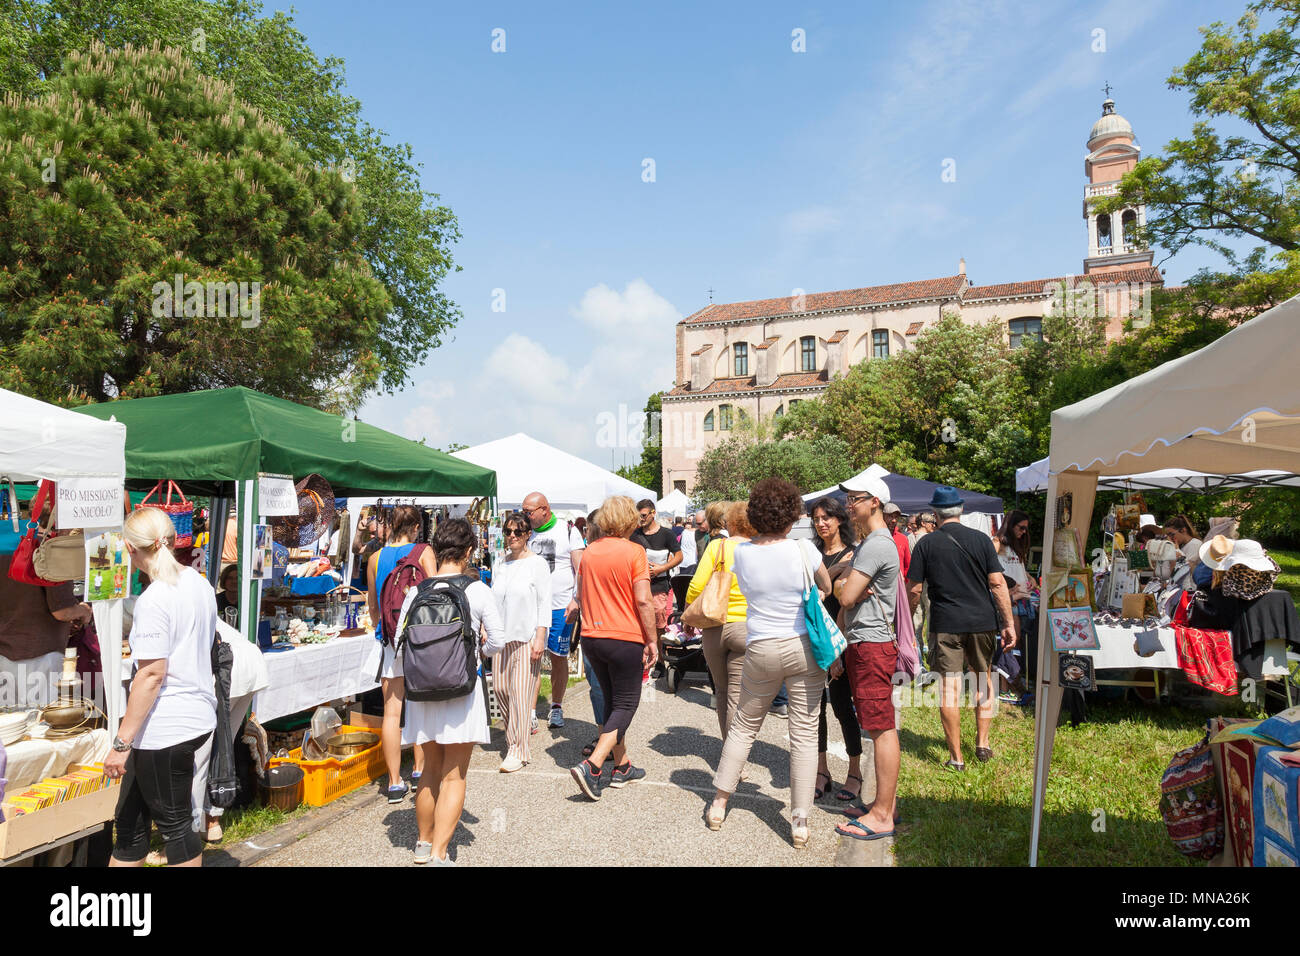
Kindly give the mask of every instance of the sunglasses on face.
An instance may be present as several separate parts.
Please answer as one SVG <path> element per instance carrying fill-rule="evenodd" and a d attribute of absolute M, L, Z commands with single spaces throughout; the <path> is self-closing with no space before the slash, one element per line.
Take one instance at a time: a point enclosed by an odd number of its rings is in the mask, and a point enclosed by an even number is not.
<path fill-rule="evenodd" d="M 649 512 L 639 513 L 639 514 L 642 521 L 646 521 L 653 517 L 653 513 Z"/>
<path fill-rule="evenodd" d="M 530 533 L 528 530 L 516 528 L 505 528 L 503 534 L 506 537 L 527 537 Z"/>
<path fill-rule="evenodd" d="M 850 505 L 867 500 L 872 496 L 863 494 L 865 495 L 852 495 L 846 496 L 846 500 Z"/>

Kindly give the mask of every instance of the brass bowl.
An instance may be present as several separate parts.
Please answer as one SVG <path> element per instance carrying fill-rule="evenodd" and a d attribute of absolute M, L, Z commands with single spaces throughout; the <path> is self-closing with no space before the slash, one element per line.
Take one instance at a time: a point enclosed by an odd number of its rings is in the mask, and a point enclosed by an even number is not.
<path fill-rule="evenodd" d="M 83 703 L 70 703 L 62 702 L 47 706 L 41 713 L 41 719 L 49 725 L 52 730 L 67 729 L 85 721 L 87 717 L 87 710 Z"/>
<path fill-rule="evenodd" d="M 324 750 L 332 756 L 338 758 L 349 757 L 374 747 L 380 739 L 378 735 L 370 732 L 353 732 L 344 734 L 335 735 L 327 739 Z"/>

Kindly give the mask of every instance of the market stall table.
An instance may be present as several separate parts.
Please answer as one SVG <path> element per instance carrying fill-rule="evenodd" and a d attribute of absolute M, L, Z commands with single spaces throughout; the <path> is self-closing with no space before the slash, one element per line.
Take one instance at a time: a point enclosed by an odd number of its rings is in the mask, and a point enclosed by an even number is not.
<path fill-rule="evenodd" d="M 15 793 L 44 779 L 63 775 L 74 764 L 102 763 L 109 753 L 110 737 L 107 729 L 97 729 L 69 737 L 58 739 L 26 739 L 7 746 L 6 793 Z"/>
<path fill-rule="evenodd" d="M 1179 670 L 1175 633 L 1172 627 L 1153 628 L 1136 623 L 1129 625 L 1107 625 L 1096 623 L 1094 627 L 1101 648 L 1094 650 L 1080 650 L 1070 652 L 1092 658 L 1095 671 L 1127 669 L 1150 669 L 1154 673 L 1151 681 L 1098 679 L 1094 682 L 1100 686 L 1149 687 L 1159 696 L 1159 670 Z M 1162 649 L 1145 658 L 1137 654 L 1135 644 L 1139 635 L 1154 633 L 1160 642 Z"/>

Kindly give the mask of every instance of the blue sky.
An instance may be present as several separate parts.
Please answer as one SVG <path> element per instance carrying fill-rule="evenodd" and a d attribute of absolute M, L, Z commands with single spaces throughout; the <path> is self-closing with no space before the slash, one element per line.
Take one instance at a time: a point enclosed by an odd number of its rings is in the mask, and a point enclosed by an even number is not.
<path fill-rule="evenodd" d="M 963 255 L 971 281 L 979 285 L 1080 272 L 1087 242 L 1081 211 L 1085 142 L 1109 82 L 1119 111 L 1131 121 L 1146 155 L 1191 130 L 1186 94 L 1166 88 L 1165 79 L 1199 47 L 1198 25 L 1237 18 L 1245 3 L 1113 0 L 1092 4 L 981 2 L 862 3 L 446 4 L 321 0 L 295 10 L 296 21 L 318 55 L 339 55 L 370 123 L 414 147 L 424 184 L 458 215 L 463 237 L 453 251 L 461 268 L 444 287 L 465 313 L 452 341 L 435 351 L 406 392 L 369 401 L 361 418 L 430 444 L 478 443 L 521 430 L 606 466 L 639 458 L 639 449 L 597 447 L 597 415 L 642 406 L 648 393 L 673 383 L 675 321 L 714 300 L 724 302 L 953 275 Z M 1218 260 L 1210 252 L 1190 251 L 1161 263 L 1171 284 Z M 956 182 L 941 181 L 946 159 L 955 160 Z M 793 52 L 794 30 L 803 30 L 807 52 Z M 504 30 L 505 52 L 492 52 L 495 29 Z M 642 179 L 646 159 L 654 162 L 654 182 Z"/>

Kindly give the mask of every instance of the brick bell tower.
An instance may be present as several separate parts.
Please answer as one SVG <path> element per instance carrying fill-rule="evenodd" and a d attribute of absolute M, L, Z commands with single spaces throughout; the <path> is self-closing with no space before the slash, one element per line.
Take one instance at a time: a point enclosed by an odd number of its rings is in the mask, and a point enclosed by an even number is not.
<path fill-rule="evenodd" d="M 1088 252 L 1084 262 L 1083 274 L 1114 273 L 1153 267 L 1153 251 L 1136 241 L 1136 228 L 1145 225 L 1145 206 L 1141 204 L 1108 214 L 1097 212 L 1094 207 L 1099 198 L 1116 194 L 1120 178 L 1136 166 L 1141 151 L 1129 121 L 1116 112 L 1107 86 L 1107 98 L 1102 105 L 1102 116 L 1093 124 L 1087 143 L 1085 174 L 1088 178 L 1083 203 L 1083 214 L 1088 230 Z"/>

